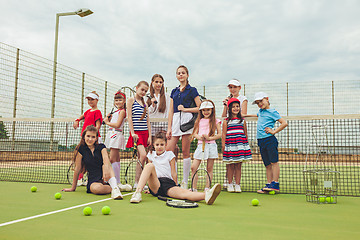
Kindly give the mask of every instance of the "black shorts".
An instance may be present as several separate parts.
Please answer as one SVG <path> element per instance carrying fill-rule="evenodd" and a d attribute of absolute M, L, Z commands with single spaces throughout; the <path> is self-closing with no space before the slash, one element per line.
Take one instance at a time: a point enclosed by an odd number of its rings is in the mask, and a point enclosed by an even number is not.
<path fill-rule="evenodd" d="M 167 197 L 168 197 L 167 193 L 170 188 L 177 186 L 175 182 L 171 179 L 166 177 L 160 177 L 162 178 L 158 178 L 159 182 L 160 182 L 160 186 L 156 193 L 149 188 L 151 194 L 156 197 L 160 195 L 160 196 Z"/>
<path fill-rule="evenodd" d="M 96 181 L 92 180 L 93 181 L 89 180 L 91 181 L 88 180 L 87 189 L 87 193 L 92 193 L 90 189 L 91 184 L 95 182 L 102 183 L 104 185 L 109 185 L 109 183 L 103 181 L 103 179 L 101 179 Z"/>

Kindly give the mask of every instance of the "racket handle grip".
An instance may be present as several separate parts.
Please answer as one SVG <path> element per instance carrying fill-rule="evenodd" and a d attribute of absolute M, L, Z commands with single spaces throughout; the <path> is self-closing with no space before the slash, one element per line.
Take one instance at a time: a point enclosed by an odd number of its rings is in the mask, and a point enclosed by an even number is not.
<path fill-rule="evenodd" d="M 202 149 L 203 153 L 205 149 L 205 144 L 206 144 L 204 140 L 202 142 Z"/>

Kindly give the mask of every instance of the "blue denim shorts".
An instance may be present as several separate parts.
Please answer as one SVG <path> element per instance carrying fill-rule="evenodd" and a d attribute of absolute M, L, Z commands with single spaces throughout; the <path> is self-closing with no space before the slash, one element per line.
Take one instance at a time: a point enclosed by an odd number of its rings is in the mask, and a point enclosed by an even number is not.
<path fill-rule="evenodd" d="M 265 166 L 267 166 L 271 164 L 271 163 L 275 163 L 279 161 L 278 150 L 278 142 L 276 137 L 275 136 L 271 136 L 266 138 L 260 139 L 258 139 L 258 145 L 260 149 L 261 156 Z"/>

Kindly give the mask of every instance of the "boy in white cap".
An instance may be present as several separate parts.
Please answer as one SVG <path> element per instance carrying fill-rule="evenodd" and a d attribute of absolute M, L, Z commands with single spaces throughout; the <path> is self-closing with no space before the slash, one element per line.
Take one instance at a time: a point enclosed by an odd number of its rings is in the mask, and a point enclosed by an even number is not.
<path fill-rule="evenodd" d="M 280 168 L 278 162 L 279 159 L 278 154 L 278 142 L 275 136 L 278 133 L 288 126 L 288 123 L 280 115 L 275 109 L 270 108 L 270 104 L 268 95 L 263 92 L 257 92 L 254 97 L 252 104 L 257 104 L 260 109 L 257 115 L 247 115 L 247 117 L 258 117 L 257 128 L 257 132 L 258 146 L 259 146 L 262 159 L 266 168 L 267 183 L 264 188 L 258 190 L 258 193 L 265 193 L 265 191 L 272 191 L 279 192 L 279 182 Z M 280 124 L 280 126 L 274 130 L 274 125 L 277 120 Z"/>

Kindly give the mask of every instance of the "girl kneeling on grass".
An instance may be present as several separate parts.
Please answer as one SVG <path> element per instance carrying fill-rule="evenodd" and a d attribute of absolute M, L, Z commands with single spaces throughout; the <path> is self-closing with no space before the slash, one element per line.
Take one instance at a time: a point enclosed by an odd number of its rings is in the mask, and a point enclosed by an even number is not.
<path fill-rule="evenodd" d="M 122 199 L 123 197 L 117 184 L 116 178 L 114 177 L 114 173 L 109 160 L 108 155 L 106 148 L 104 144 L 98 144 L 98 129 L 90 124 L 83 132 L 81 136 L 81 140 L 79 144 L 76 148 L 74 158 L 75 166 L 72 187 L 63 189 L 62 191 L 70 192 L 75 190 L 77 186 L 77 180 L 80 173 L 86 169 L 88 173 L 87 193 L 100 194 L 98 195 L 111 193 L 111 198 L 116 199 Z"/>
<path fill-rule="evenodd" d="M 159 132 L 155 136 L 153 144 L 155 151 L 149 152 L 147 156 L 150 163 L 145 166 L 140 178 L 137 188 L 130 201 L 132 203 L 138 203 L 142 201 L 141 193 L 147 181 L 150 192 L 153 196 L 160 196 L 197 201 L 205 200 L 206 204 L 211 205 L 219 194 L 221 190 L 221 184 L 215 184 L 211 189 L 204 192 L 192 192 L 189 190 L 181 188 L 176 184 L 177 180 L 177 174 L 175 168 L 175 154 L 171 151 L 165 151 L 166 145 L 166 137 L 164 133 Z"/>

